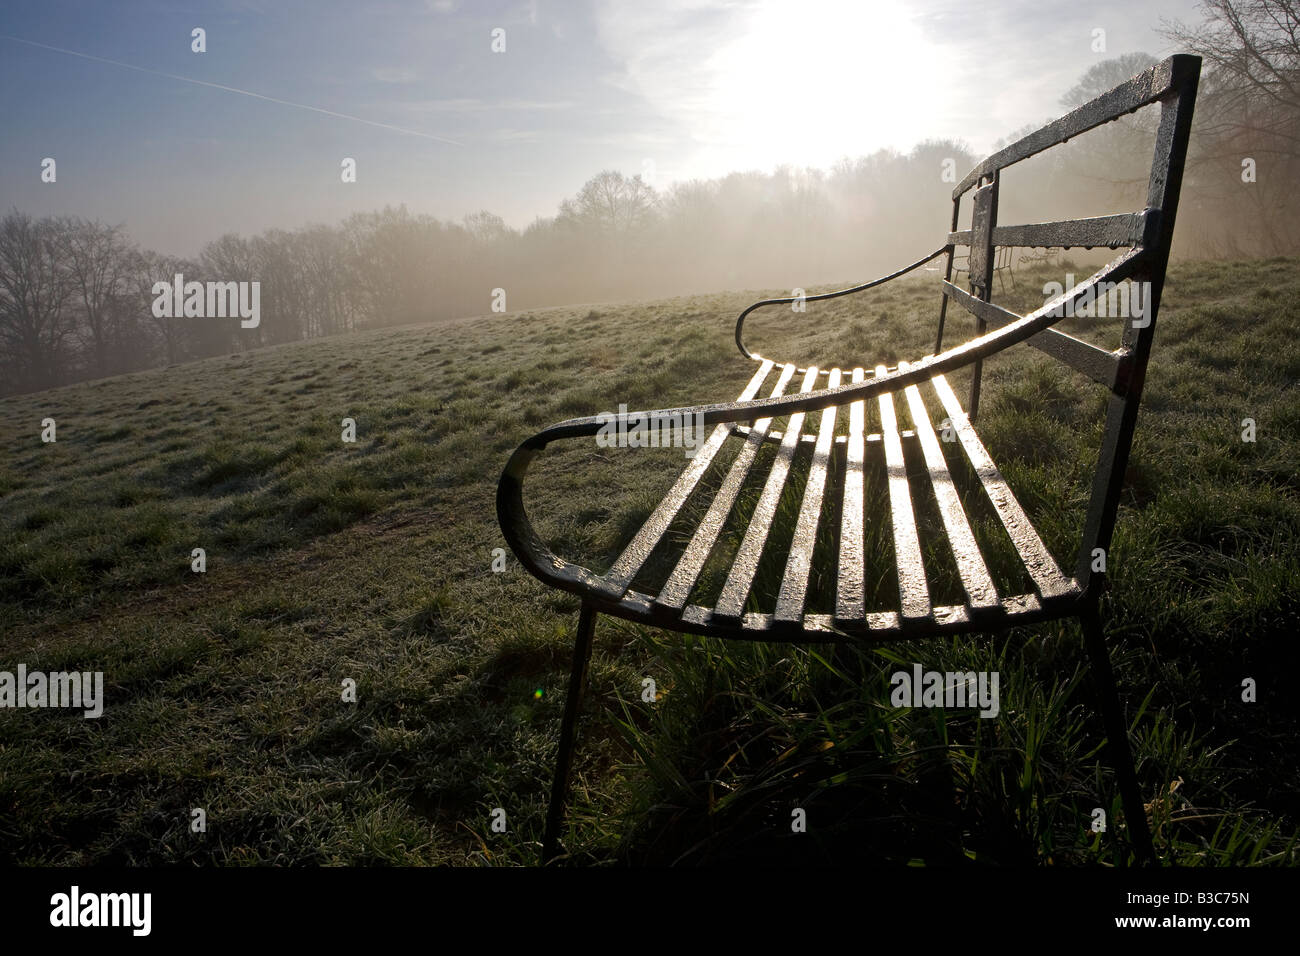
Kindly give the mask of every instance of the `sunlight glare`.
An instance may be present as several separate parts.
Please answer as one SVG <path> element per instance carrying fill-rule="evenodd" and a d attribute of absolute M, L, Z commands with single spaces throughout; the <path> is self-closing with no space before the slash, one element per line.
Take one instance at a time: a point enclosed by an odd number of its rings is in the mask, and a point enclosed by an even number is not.
<path fill-rule="evenodd" d="M 941 57 L 903 10 L 893 3 L 846 0 L 793 1 L 769 4 L 755 11 L 745 32 L 710 58 L 708 71 L 715 81 L 709 105 L 716 124 L 705 138 L 710 146 L 700 158 L 705 166 L 729 169 L 767 168 L 780 163 L 828 167 L 840 157 L 863 155 L 890 144 L 904 149 L 926 135 L 925 114 L 941 95 Z"/>

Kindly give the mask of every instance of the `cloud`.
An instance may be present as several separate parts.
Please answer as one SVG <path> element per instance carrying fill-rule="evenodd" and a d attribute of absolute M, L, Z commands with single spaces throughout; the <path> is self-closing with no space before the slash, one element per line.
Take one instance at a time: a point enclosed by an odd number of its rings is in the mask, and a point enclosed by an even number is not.
<path fill-rule="evenodd" d="M 696 0 L 669 0 L 655 5 L 632 0 L 595 0 L 593 10 L 598 41 L 617 66 L 602 81 L 639 98 L 652 112 L 681 131 L 683 145 L 676 159 L 699 175 L 717 175 L 733 169 L 768 168 L 778 163 L 825 166 L 841 155 L 864 155 L 887 145 L 905 151 L 924 139 L 960 137 L 980 151 L 1011 130 L 1061 114 L 1060 97 L 1095 62 L 1139 49 L 1163 56 L 1158 19 L 1189 0 L 1149 0 L 1138 11 L 1131 0 L 1094 0 L 1089 4 L 1044 4 L 1035 0 L 1005 0 L 998 4 L 973 6 L 966 0 L 915 0 L 905 5 L 878 0 L 739 0 L 723 5 Z M 1092 48 L 1095 29 L 1105 29 L 1109 48 L 1101 53 Z"/>
<path fill-rule="evenodd" d="M 853 0 L 745 0 L 722 7 L 693 0 L 672 0 L 663 6 L 598 0 L 595 10 L 598 37 L 612 58 L 623 66 L 605 81 L 643 99 L 658 114 L 683 129 L 693 152 L 686 164 L 703 176 L 784 163 L 824 166 L 840 155 L 866 153 L 885 145 L 907 146 L 923 136 L 944 93 L 942 76 L 933 69 L 940 53 L 909 15 L 894 5 Z"/>

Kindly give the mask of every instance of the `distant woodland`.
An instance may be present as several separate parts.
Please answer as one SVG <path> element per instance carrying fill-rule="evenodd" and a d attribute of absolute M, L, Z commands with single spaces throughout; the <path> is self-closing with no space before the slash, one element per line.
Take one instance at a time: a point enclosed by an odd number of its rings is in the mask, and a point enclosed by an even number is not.
<path fill-rule="evenodd" d="M 552 215 L 517 231 L 486 210 L 449 223 L 401 207 L 354 215 L 341 222 L 214 238 L 193 261 L 136 246 L 126 226 L 66 217 L 36 219 L 15 209 L 0 219 L 0 395 L 21 392 L 268 345 L 362 329 L 489 313 L 495 302 L 510 312 L 550 305 L 649 298 L 727 289 L 779 289 L 864 281 L 939 248 L 950 224 L 952 185 L 979 160 L 959 141 L 926 141 L 905 154 L 889 150 L 841 161 L 828 170 L 783 167 L 654 189 L 639 177 L 608 169 L 594 176 Z M 1184 258 L 1250 258 L 1300 254 L 1300 27 L 1296 0 L 1211 0 L 1209 21 L 1197 31 L 1171 30 L 1171 37 L 1204 60 L 1174 252 Z M 1144 205 L 1158 107 L 1150 107 L 1004 172 L 998 220 L 1010 223 L 1138 210 Z M 155 316 L 153 286 L 180 273 L 187 281 L 260 282 L 261 318 L 257 328 L 241 328 L 239 320 Z M 1142 53 L 1097 63 L 1061 98 L 1064 112 L 1156 62 Z M 1008 135 L 1004 144 L 1041 124 Z"/>

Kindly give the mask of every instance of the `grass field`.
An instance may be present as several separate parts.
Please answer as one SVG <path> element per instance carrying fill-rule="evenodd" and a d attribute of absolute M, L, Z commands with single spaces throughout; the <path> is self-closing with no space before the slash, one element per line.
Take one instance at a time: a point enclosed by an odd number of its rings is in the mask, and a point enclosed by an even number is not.
<path fill-rule="evenodd" d="M 107 703 L 99 720 L 60 710 L 0 710 L 0 861 L 26 863 L 533 864 L 537 855 L 578 602 L 531 579 L 513 556 L 494 574 L 496 481 L 512 449 L 543 426 L 581 414 L 734 399 L 753 371 L 730 341 L 735 314 L 759 294 L 730 293 L 653 302 L 548 310 L 365 333 L 270 349 L 0 400 L 0 669 L 103 671 Z M 875 649 L 726 644 L 600 619 L 566 840 L 575 862 L 594 864 L 693 862 L 1123 863 L 1126 841 L 1089 830 L 1093 807 L 1121 817 L 1074 623 Z M 1168 863 L 1296 863 L 1300 819 L 1300 481 L 1300 261 L 1177 265 L 1169 277 L 1114 546 L 1104 612 L 1159 851 Z M 1059 561 L 1072 562 L 1100 434 L 1101 390 L 1023 345 L 987 364 L 979 431 Z M 531 473 L 526 500 L 540 531 L 559 553 L 603 571 L 684 464 L 681 450 L 612 449 L 577 440 L 548 450 Z M 748 338 L 757 350 L 787 359 L 890 364 L 931 350 L 938 295 L 934 279 L 753 320 Z M 889 673 L 916 660 L 932 670 L 999 670 L 1002 715 L 890 708 Z M 1019 274 L 1010 306 L 1039 305 L 1043 281 L 1070 269 Z M 1118 326 L 1076 319 L 1064 327 L 1111 342 Z M 793 807 L 807 809 L 808 833 L 791 833 Z M 41 443 L 42 419 L 56 419 L 57 442 Z M 206 549 L 206 573 L 191 572 L 191 549 Z M 643 677 L 655 679 L 659 701 L 641 701 Z M 207 832 L 191 832 L 193 809 L 206 810 Z M 341 441 L 343 418 L 356 420 L 356 443 Z M 490 813 L 506 810 L 506 833 L 492 832 Z M 1241 700 L 1246 677 L 1257 681 L 1257 701 Z M 1256 442 L 1242 441 L 1244 418 L 1256 421 Z M 356 703 L 342 700 L 346 679 L 356 681 Z M 958 315 L 947 342 L 965 338 Z"/>

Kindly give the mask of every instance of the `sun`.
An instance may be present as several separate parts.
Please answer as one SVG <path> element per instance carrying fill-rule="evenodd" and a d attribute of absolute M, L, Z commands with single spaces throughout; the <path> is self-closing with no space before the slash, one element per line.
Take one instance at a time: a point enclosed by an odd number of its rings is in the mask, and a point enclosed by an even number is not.
<path fill-rule="evenodd" d="M 847 0 L 804 0 L 766 4 L 754 11 L 733 41 L 720 47 L 707 62 L 711 93 L 705 98 L 714 128 L 703 135 L 711 161 L 727 169 L 766 168 L 781 163 L 827 167 L 841 157 L 867 154 L 886 145 L 906 149 L 927 135 L 927 114 L 941 98 L 942 56 L 907 13 L 893 4 Z"/>

